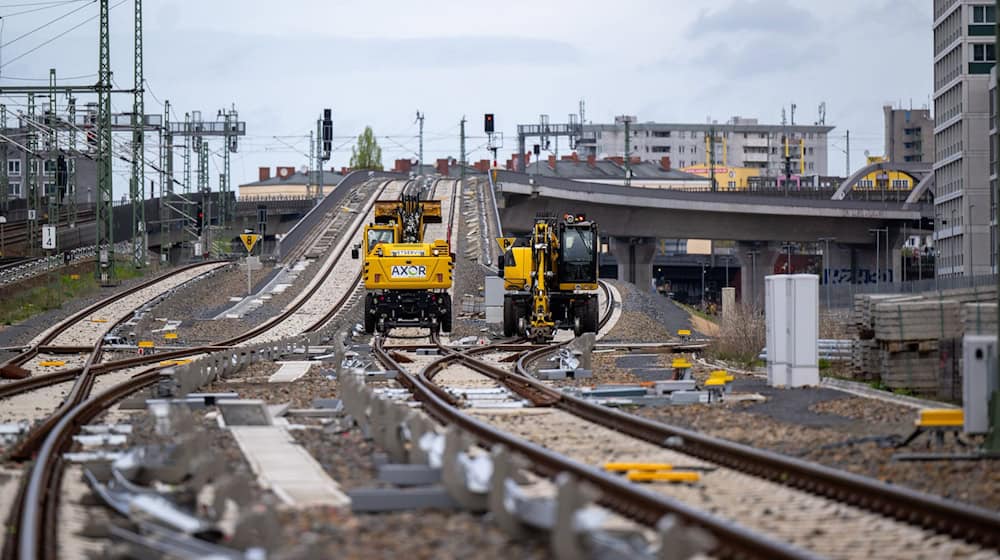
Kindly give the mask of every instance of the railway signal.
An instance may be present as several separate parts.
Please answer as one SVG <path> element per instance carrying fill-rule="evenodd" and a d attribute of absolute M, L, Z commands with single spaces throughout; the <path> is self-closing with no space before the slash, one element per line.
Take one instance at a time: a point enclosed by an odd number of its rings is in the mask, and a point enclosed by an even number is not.
<path fill-rule="evenodd" d="M 491 134 L 495 131 L 494 120 L 494 114 L 490 113 L 486 113 L 484 116 L 484 131 L 489 134 Z"/>

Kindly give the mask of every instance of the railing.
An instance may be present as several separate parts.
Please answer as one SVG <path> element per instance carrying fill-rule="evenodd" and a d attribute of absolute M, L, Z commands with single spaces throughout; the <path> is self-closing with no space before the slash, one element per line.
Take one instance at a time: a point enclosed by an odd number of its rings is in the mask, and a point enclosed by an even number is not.
<path fill-rule="evenodd" d="M 74 249 L 58 255 L 44 257 L 28 261 L 20 265 L 4 269 L 0 273 L 0 286 L 11 284 L 42 275 L 49 271 L 95 258 L 96 254 L 96 245 Z M 131 248 L 131 241 L 116 243 L 115 254 L 129 255 Z M 69 255 L 70 259 L 66 260 L 65 254 Z"/>
<path fill-rule="evenodd" d="M 819 299 L 821 304 L 826 306 L 829 297 L 829 308 L 843 308 L 852 306 L 855 294 L 902 294 L 943 293 L 955 290 L 967 290 L 987 292 L 995 291 L 997 283 L 997 276 L 992 274 L 970 277 L 966 276 L 943 278 L 932 278 L 914 281 L 900 282 L 887 282 L 859 284 L 845 284 L 828 286 L 824 284 L 819 285 Z"/>

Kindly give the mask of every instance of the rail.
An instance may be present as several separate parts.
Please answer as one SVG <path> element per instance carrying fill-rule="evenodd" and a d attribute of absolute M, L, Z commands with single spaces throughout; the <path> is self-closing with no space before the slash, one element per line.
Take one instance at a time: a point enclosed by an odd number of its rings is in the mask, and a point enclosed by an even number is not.
<path fill-rule="evenodd" d="M 149 369 L 98 395 L 92 396 L 48 419 L 55 427 L 44 433 L 33 431 L 19 446 L 21 452 L 38 449 L 27 485 L 11 516 L 14 533 L 17 537 L 16 547 L 5 547 L 4 554 L 25 559 L 47 558 L 55 557 L 54 542 L 55 518 L 59 493 L 57 481 L 61 471 L 61 455 L 72 442 L 72 435 L 78 427 L 124 396 L 155 382 L 159 371 L 170 366 L 160 365 Z M 333 270 L 331 265 L 306 292 L 278 315 L 244 333 L 212 346 L 233 346 L 250 340 L 264 333 L 293 315 L 309 301 Z M 101 366 L 109 367 L 106 371 L 121 369 L 121 363 L 93 365 L 89 363 L 79 372 L 90 377 L 97 374 Z M 183 357 L 207 353 L 207 346 L 171 352 L 168 357 Z M 143 358 L 161 361 L 169 354 L 164 353 Z M 388 182 L 373 193 L 376 200 Z"/>

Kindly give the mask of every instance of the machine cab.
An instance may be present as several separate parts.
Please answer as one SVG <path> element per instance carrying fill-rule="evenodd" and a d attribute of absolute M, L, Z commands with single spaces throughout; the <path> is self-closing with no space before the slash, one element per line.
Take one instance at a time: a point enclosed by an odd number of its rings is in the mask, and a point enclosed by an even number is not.
<path fill-rule="evenodd" d="M 598 265 L 597 245 L 599 240 L 596 224 L 586 220 L 585 216 L 580 215 L 576 216 L 567 215 L 559 229 L 559 242 L 561 250 L 558 256 L 557 268 L 558 272 L 558 281 L 563 289 L 572 289 L 578 285 L 586 289 L 596 289 Z M 574 286 L 563 286 L 570 284 Z"/>
<path fill-rule="evenodd" d="M 396 242 L 396 228 L 391 225 L 369 225 L 365 230 L 363 244 L 365 255 L 371 254 L 379 244 L 391 244 Z M 359 258 L 359 250 L 361 247 L 357 246 L 352 249 L 352 258 L 356 259 Z"/>

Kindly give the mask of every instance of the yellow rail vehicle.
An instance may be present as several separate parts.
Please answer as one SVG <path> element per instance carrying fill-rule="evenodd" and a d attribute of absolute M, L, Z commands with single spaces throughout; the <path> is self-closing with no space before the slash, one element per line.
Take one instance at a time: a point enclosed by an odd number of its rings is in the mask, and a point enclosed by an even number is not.
<path fill-rule="evenodd" d="M 518 334 L 539 340 L 550 339 L 558 328 L 572 328 L 576 335 L 588 332 L 596 332 L 598 327 L 598 271 L 597 252 L 598 226 L 581 215 L 566 214 L 561 220 L 549 217 L 538 218 L 526 246 L 508 247 L 499 266 L 505 281 L 503 322 L 505 336 Z"/>
<path fill-rule="evenodd" d="M 454 264 L 454 257 L 446 240 L 423 241 L 424 224 L 441 222 L 441 206 L 439 201 L 420 201 L 415 197 L 405 197 L 399 201 L 378 201 L 374 210 L 374 222 L 365 227 L 363 243 L 353 251 L 354 258 L 358 258 L 360 250 L 364 249 L 363 278 L 366 291 L 364 311 L 364 327 L 366 332 L 386 332 L 393 327 L 411 326 L 450 331 L 452 324 L 452 302 L 447 290 L 451 288 Z"/>

